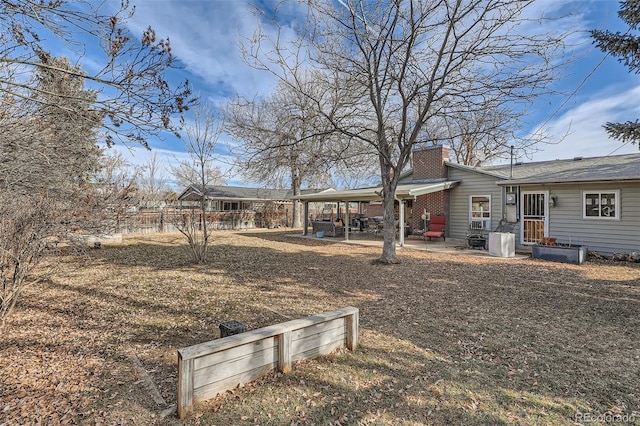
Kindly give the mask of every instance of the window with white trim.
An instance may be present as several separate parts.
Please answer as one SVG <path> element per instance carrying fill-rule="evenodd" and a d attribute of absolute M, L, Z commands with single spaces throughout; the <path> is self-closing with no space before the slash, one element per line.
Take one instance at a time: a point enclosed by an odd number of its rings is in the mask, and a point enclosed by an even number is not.
<path fill-rule="evenodd" d="M 483 224 L 483 229 L 490 229 L 491 217 L 491 199 L 490 195 L 480 195 L 476 196 L 470 196 L 469 206 L 470 204 L 469 213 L 469 217 L 470 221 L 481 221 Z"/>
<path fill-rule="evenodd" d="M 599 191 L 585 190 L 583 193 L 583 219 L 620 219 L 620 190 L 615 190 Z"/>
<path fill-rule="evenodd" d="M 237 202 L 229 202 L 225 201 L 224 203 L 223 201 L 223 211 L 235 211 L 239 210 L 239 203 Z"/>

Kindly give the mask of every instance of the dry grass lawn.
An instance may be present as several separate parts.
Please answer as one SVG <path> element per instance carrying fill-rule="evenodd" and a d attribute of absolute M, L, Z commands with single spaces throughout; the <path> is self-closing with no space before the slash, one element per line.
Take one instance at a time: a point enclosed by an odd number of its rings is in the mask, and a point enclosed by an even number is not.
<path fill-rule="evenodd" d="M 128 237 L 122 244 L 91 251 L 86 257 L 57 257 L 61 269 L 53 278 L 26 291 L 0 338 L 0 424 L 229 425 L 241 424 L 314 425 L 574 424 L 581 412 L 600 420 L 624 419 L 640 425 L 640 264 L 593 262 L 577 266 L 530 260 L 484 258 L 401 250 L 401 266 L 371 265 L 382 249 L 289 237 L 282 231 L 216 232 L 207 265 L 193 265 L 179 234 Z M 218 338 L 218 324 L 232 319 L 243 321 L 252 329 L 346 306 L 360 308 L 361 345 L 355 353 L 344 351 L 324 358 L 296 364 L 291 374 L 275 374 L 195 407 L 194 414 L 182 422 L 175 417 L 178 348 Z"/>

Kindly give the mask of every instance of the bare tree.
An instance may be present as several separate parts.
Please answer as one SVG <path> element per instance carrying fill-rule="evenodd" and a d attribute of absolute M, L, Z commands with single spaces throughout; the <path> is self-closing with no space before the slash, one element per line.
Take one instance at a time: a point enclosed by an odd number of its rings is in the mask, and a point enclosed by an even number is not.
<path fill-rule="evenodd" d="M 489 101 L 518 117 L 536 97 L 549 91 L 563 63 L 559 58 L 564 48 L 563 34 L 546 29 L 522 28 L 530 22 L 523 16 L 523 10 L 531 1 L 503 0 L 447 0 L 369 1 L 343 0 L 339 2 L 308 0 L 307 24 L 297 28 L 299 37 L 288 44 L 280 31 L 274 38 L 259 29 L 244 49 L 246 61 L 257 68 L 268 70 L 310 99 L 343 137 L 365 143 L 378 158 L 383 191 L 384 221 L 384 243 L 380 262 L 396 264 L 394 213 L 395 193 L 400 176 L 411 157 L 412 148 L 430 133 L 437 120 L 469 111 L 477 111 Z M 340 94 L 340 110 L 324 111 L 315 93 L 306 89 L 299 79 L 307 67 L 313 67 L 324 79 L 323 87 L 334 87 Z"/>
<path fill-rule="evenodd" d="M 239 98 L 229 103 L 227 110 L 226 130 L 241 143 L 233 149 L 237 157 L 237 168 L 244 177 L 252 181 L 274 186 L 278 186 L 288 182 L 294 196 L 300 195 L 303 186 L 325 185 L 330 181 L 332 168 L 338 158 L 347 156 L 344 151 L 349 150 L 349 144 L 342 143 L 336 138 L 331 124 L 313 105 L 313 100 L 288 85 L 280 83 L 271 97 L 261 100 L 250 100 Z M 321 94 L 323 88 L 315 84 L 312 72 L 305 77 L 304 85 L 307 91 L 316 91 L 316 100 L 320 99 L 327 104 L 336 100 Z M 300 202 L 295 200 L 293 206 L 293 228 L 301 227 Z"/>
<path fill-rule="evenodd" d="M 165 168 L 159 156 L 157 151 L 153 151 L 149 156 L 138 177 L 138 193 L 142 206 L 149 208 L 160 208 L 166 200 L 166 196 L 168 188 L 168 178 L 165 172 Z"/>
<path fill-rule="evenodd" d="M 98 231 L 96 221 L 104 210 L 102 195 L 95 192 L 93 177 L 100 168 L 101 152 L 96 143 L 100 138 L 109 145 L 118 140 L 146 145 L 146 137 L 166 130 L 177 131 L 171 120 L 172 114 L 185 112 L 192 100 L 187 82 L 173 88 L 165 78 L 165 72 L 174 64 L 169 39 L 160 39 L 150 27 L 138 37 L 131 35 L 124 25 L 134 10 L 126 0 L 113 12 L 103 10 L 112 8 L 111 2 L 75 1 L 0 1 L 0 120 L 2 124 L 0 143 L 0 282 L 2 286 L 2 321 L 11 312 L 31 270 L 63 240 L 68 242 L 88 231 Z M 74 56 L 72 60 L 54 57 L 48 50 L 52 40 L 61 49 Z M 103 49 L 100 54 L 86 58 L 86 44 Z M 91 75 L 77 64 L 91 62 Z"/>
<path fill-rule="evenodd" d="M 5 326 L 7 317 L 12 313 L 21 293 L 28 285 L 37 282 L 28 280 L 33 269 L 38 266 L 44 257 L 56 244 L 56 240 L 50 238 L 52 223 L 55 223 L 58 207 L 52 198 L 39 194 L 33 197 L 10 197 L 0 196 L 0 328 Z"/>
<path fill-rule="evenodd" d="M 60 241 L 71 241 L 80 234 L 80 229 L 89 229 L 95 224 L 92 213 L 100 207 L 95 198 L 91 181 L 92 176 L 100 167 L 101 152 L 96 145 L 95 130 L 100 124 L 102 118 L 89 108 L 97 95 L 85 89 L 79 71 L 62 58 L 56 58 L 51 60 L 58 68 L 76 71 L 64 72 L 41 69 L 32 77 L 38 90 L 26 98 L 5 94 L 0 105 L 0 121 L 3 131 L 0 146 L 0 282 L 2 289 L 0 315 L 3 322 L 11 312 L 32 270 L 52 250 L 56 249 Z"/>
<path fill-rule="evenodd" d="M 176 160 L 176 165 L 170 167 L 172 176 L 179 188 L 186 188 L 200 181 L 199 168 L 198 161 L 192 157 L 186 160 Z M 216 157 L 212 156 L 212 160 L 207 164 L 205 173 L 207 177 L 208 185 L 224 185 L 226 182 L 224 174 L 219 166 L 215 166 L 213 159 Z"/>
<path fill-rule="evenodd" d="M 139 206 L 138 187 L 137 181 L 142 172 L 141 168 L 133 165 L 119 153 L 108 153 L 101 158 L 101 167 L 94 177 L 95 195 L 95 205 L 100 206 L 99 211 L 94 212 L 93 219 L 103 231 L 116 232 L 122 232 L 123 221 L 129 214 L 133 210 Z"/>
<path fill-rule="evenodd" d="M 223 128 L 223 121 L 219 114 L 208 105 L 199 104 L 193 110 L 193 119 L 190 124 L 185 127 L 186 137 L 182 139 L 189 156 L 188 160 L 179 161 L 177 166 L 173 167 L 172 171 L 178 180 L 185 183 L 199 194 L 200 212 L 191 209 L 189 213 L 183 213 L 174 225 L 187 239 L 194 261 L 204 263 L 207 259 L 208 244 L 210 236 L 209 227 L 206 216 L 207 208 L 207 202 L 206 193 L 209 186 L 218 183 L 220 178 L 220 170 L 214 166 L 216 155 L 215 151 Z"/>
<path fill-rule="evenodd" d="M 173 65 L 173 56 L 169 39 L 159 39 L 152 28 L 148 28 L 139 36 L 130 34 L 126 26 L 134 11 L 127 0 L 122 1 L 119 8 L 111 11 L 112 3 L 83 0 L 73 1 L 42 1 L 27 0 L 19 2 L 9 1 L 0 1 L 0 39 L 2 43 L 0 50 L 0 93 L 7 93 L 21 97 L 29 97 L 38 102 L 43 102 L 39 87 L 29 83 L 29 77 L 36 69 L 67 73 L 72 77 L 82 77 L 98 94 L 91 107 L 104 119 L 101 136 L 109 145 L 117 139 L 147 146 L 146 135 L 157 135 L 160 129 L 177 130 L 171 121 L 172 114 L 184 112 L 191 102 L 191 91 L 186 81 L 173 89 L 165 78 L 165 71 Z M 97 71 L 89 74 L 78 69 L 61 67 L 55 63 L 46 45 L 53 38 L 76 55 L 79 63 L 86 60 L 98 65 Z M 102 53 L 86 59 L 86 47 L 89 43 Z M 59 104 L 49 104 L 59 108 Z"/>
<path fill-rule="evenodd" d="M 540 138 L 521 138 L 517 134 L 520 124 L 511 112 L 489 102 L 476 110 L 470 108 L 457 114 L 445 114 L 425 131 L 425 137 L 429 138 L 429 144 L 445 143 L 450 147 L 455 161 L 460 164 L 475 166 L 489 163 L 497 159 L 508 158 L 513 149 L 520 154 L 525 154 L 535 150 L 535 145 L 543 141 L 543 135 L 539 133 Z"/>
<path fill-rule="evenodd" d="M 361 145 L 357 150 L 349 150 L 351 151 L 357 151 L 353 154 L 337 159 L 331 169 L 331 182 L 328 186 L 339 188 L 352 189 L 367 186 L 373 186 L 379 182 L 376 158 L 370 154 L 372 153 L 365 151 Z M 353 147 L 352 143 L 349 147 Z"/>

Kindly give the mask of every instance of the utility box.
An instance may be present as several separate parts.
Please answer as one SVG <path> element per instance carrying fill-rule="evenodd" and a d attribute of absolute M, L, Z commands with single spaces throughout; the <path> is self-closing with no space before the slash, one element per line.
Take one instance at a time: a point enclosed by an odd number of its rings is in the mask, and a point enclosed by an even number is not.
<path fill-rule="evenodd" d="M 499 257 L 515 257 L 515 234 L 506 232 L 490 232 L 489 235 L 489 255 Z"/>
<path fill-rule="evenodd" d="M 219 324 L 220 334 L 221 338 L 246 332 L 247 328 L 246 325 L 236 320 L 232 320 Z"/>

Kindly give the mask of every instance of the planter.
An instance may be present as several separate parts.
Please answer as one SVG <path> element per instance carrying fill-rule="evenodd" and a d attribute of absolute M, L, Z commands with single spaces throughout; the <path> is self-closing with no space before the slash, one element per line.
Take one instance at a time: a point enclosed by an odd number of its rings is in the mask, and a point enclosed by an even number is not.
<path fill-rule="evenodd" d="M 536 258 L 551 261 L 575 264 L 581 264 L 587 260 L 588 255 L 587 246 L 581 245 L 559 245 L 555 246 L 535 245 L 532 248 L 532 258 Z"/>
<path fill-rule="evenodd" d="M 515 234 L 511 233 L 503 232 L 490 232 L 489 235 L 488 245 L 489 247 L 489 255 L 499 257 L 515 257 Z"/>

